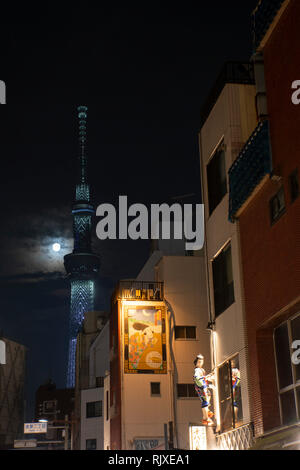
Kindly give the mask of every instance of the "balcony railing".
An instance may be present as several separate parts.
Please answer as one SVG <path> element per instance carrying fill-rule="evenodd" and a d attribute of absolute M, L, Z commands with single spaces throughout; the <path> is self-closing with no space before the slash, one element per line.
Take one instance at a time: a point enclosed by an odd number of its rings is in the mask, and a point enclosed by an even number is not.
<path fill-rule="evenodd" d="M 119 282 L 115 292 L 115 300 L 120 299 L 124 300 L 151 301 L 163 301 L 164 297 L 164 286 L 163 282 L 143 281 L 129 280 L 125 280 Z"/>
<path fill-rule="evenodd" d="M 239 210 L 248 199 L 262 180 L 267 174 L 271 174 L 272 168 L 272 163 L 269 130 L 269 122 L 267 121 L 260 122 L 241 152 L 229 170 L 229 220 L 233 223 Z"/>
<path fill-rule="evenodd" d="M 221 450 L 246 450 L 250 449 L 254 441 L 254 437 L 253 428 L 252 424 L 248 424 L 238 428 L 219 435 L 216 437 L 218 449 Z"/>
<path fill-rule="evenodd" d="M 260 0 L 257 6 L 252 15 L 252 26 L 253 32 L 254 50 L 256 51 L 272 23 L 276 15 L 280 9 L 285 0 Z"/>

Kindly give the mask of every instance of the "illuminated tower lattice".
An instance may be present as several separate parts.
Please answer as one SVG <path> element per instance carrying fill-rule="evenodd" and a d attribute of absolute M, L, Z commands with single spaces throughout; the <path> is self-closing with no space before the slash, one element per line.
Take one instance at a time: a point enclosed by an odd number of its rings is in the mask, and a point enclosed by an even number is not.
<path fill-rule="evenodd" d="M 75 366 L 76 338 L 82 324 L 85 312 L 94 310 L 95 281 L 100 267 L 100 260 L 98 256 L 92 252 L 91 241 L 91 236 L 92 222 L 95 211 L 90 199 L 90 187 L 88 183 L 87 174 L 86 135 L 87 111 L 87 107 L 83 106 L 78 106 L 79 130 L 79 171 L 77 179 L 75 199 L 72 212 L 73 216 L 73 223 L 74 245 L 73 253 L 69 254 L 64 257 L 64 262 L 65 268 L 71 283 L 71 294 L 70 317 L 69 340 L 68 365 L 67 374 L 67 387 L 72 388 L 75 384 Z"/>

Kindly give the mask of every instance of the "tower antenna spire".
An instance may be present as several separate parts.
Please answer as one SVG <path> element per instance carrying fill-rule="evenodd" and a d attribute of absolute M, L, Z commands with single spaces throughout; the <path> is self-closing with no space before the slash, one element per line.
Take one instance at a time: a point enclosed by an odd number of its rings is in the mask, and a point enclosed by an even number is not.
<path fill-rule="evenodd" d="M 73 253 L 65 255 L 64 260 L 65 269 L 70 280 L 71 288 L 70 322 L 69 331 L 69 345 L 67 379 L 67 388 L 73 388 L 75 384 L 75 366 L 76 346 L 77 336 L 83 322 L 85 313 L 94 310 L 95 290 L 96 279 L 100 268 L 100 260 L 98 255 L 93 252 L 91 243 L 92 225 L 95 210 L 90 201 L 90 188 L 87 178 L 87 166 L 86 147 L 87 135 L 86 128 L 88 107 L 84 106 L 78 106 L 77 111 L 79 122 L 79 177 L 76 183 L 76 195 L 72 210 L 73 220 L 73 226 L 74 246 Z"/>
<path fill-rule="evenodd" d="M 87 114 L 88 110 L 87 106 L 78 106 L 77 111 L 78 111 L 79 127 L 79 145 L 80 149 L 79 151 L 80 173 L 80 181 L 83 185 L 87 183 L 87 161 L 86 152 L 87 130 Z"/>

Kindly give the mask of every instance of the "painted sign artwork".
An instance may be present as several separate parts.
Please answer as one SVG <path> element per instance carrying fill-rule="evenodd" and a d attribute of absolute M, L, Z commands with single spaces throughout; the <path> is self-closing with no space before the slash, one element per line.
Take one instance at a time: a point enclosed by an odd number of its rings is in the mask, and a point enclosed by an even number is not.
<path fill-rule="evenodd" d="M 165 309 L 162 307 L 128 307 L 125 309 L 124 342 L 125 348 L 124 352 L 125 356 L 125 373 L 166 373 L 166 345 L 165 322 Z"/>

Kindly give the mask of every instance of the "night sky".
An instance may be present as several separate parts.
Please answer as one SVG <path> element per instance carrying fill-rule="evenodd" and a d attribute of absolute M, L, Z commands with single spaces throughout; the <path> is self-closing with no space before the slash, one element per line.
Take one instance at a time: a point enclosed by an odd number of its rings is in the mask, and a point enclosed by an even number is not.
<path fill-rule="evenodd" d="M 7 106 L 0 106 L 1 204 L 0 257 L 0 328 L 4 336 L 24 344 L 28 349 L 26 386 L 27 420 L 33 419 L 34 394 L 39 385 L 51 377 L 60 389 L 65 387 L 70 292 L 63 265 L 63 256 L 73 250 L 71 208 L 74 196 L 78 145 L 76 105 L 88 105 L 88 142 L 89 176 L 95 206 L 105 202 L 117 203 L 119 195 L 127 195 L 130 203 L 172 202 L 172 198 L 193 193 L 195 202 L 200 202 L 200 173 L 197 137 L 202 107 L 224 62 L 228 60 L 249 60 L 252 51 L 251 22 L 250 15 L 257 0 L 229 1 L 210 0 L 193 9 L 154 7 L 150 10 L 122 8 L 73 8 L 66 13 L 54 11 L 50 6 L 28 21 L 14 15 L 0 18 L 0 79 L 7 83 Z M 102 264 L 97 295 L 97 309 L 108 310 L 111 291 L 119 279 L 135 277 L 148 258 L 150 245 L 148 241 L 101 241 L 94 239 L 94 250 L 101 255 Z M 56 255 L 52 250 L 52 243 L 61 242 L 62 250 Z"/>

